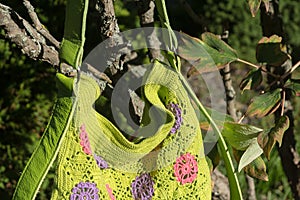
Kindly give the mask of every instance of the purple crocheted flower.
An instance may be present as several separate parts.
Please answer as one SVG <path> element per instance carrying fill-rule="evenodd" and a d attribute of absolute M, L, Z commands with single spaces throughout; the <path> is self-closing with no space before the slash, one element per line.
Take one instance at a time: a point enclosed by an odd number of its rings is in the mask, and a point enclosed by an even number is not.
<path fill-rule="evenodd" d="M 98 196 L 99 189 L 97 188 L 95 183 L 87 182 L 79 182 L 74 188 L 73 186 L 71 197 L 70 195 L 70 200 L 99 200 L 99 194 Z"/>
<path fill-rule="evenodd" d="M 171 103 L 167 105 L 167 108 L 174 114 L 175 118 L 175 122 L 170 132 L 172 134 L 173 134 L 178 130 L 180 129 L 183 119 L 182 118 L 182 113 L 181 109 L 178 104 L 172 103 Z"/>
<path fill-rule="evenodd" d="M 94 159 L 95 159 L 97 164 L 100 169 L 107 169 L 108 168 L 108 164 L 102 157 L 95 154 L 94 155 Z"/>
<path fill-rule="evenodd" d="M 154 183 L 149 174 L 145 173 L 141 175 L 136 177 L 136 179 L 132 182 L 131 186 L 132 188 L 132 192 L 134 199 L 141 200 L 151 200 L 153 195 L 154 195 L 154 189 L 153 187 Z"/>

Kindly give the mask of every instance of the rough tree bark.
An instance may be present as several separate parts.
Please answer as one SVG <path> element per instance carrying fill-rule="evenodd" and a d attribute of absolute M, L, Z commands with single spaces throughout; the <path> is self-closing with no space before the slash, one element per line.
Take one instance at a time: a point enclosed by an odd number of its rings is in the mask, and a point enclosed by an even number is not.
<path fill-rule="evenodd" d="M 28 22 L 9 7 L 4 5 L 0 3 L 0 26 L 5 32 L 5 37 L 11 42 L 17 45 L 21 49 L 22 53 L 35 60 L 39 60 L 44 61 L 52 65 L 57 67 L 59 64 L 59 60 L 58 51 L 56 47 L 59 43 L 52 37 L 45 37 L 45 32 L 48 36 L 50 35 L 45 29 L 41 28 L 37 29 Z M 32 7 L 27 1 L 27 6 L 31 8 L 30 13 L 34 12 Z M 46 42 L 50 40 L 50 42 Z M 38 23 L 35 24 L 38 25 Z"/>
<path fill-rule="evenodd" d="M 294 199 L 299 200 L 300 198 L 300 167 L 299 156 L 296 150 L 296 143 L 294 135 L 294 122 L 293 109 L 291 101 L 291 93 L 286 93 L 286 96 L 284 108 L 284 114 L 289 117 L 290 125 L 283 137 L 282 146 L 278 150 L 281 160 L 284 171 L 288 179 L 293 195 Z M 269 37 L 275 34 L 283 38 L 283 44 L 286 45 L 286 38 L 283 30 L 282 19 L 280 18 L 279 7 L 279 0 L 271 0 L 269 6 L 268 10 L 263 3 L 261 9 L 261 23 L 264 36 Z M 275 74 L 282 75 L 288 71 L 292 66 L 291 60 L 287 60 L 281 67 L 276 67 L 268 66 L 268 70 Z M 281 108 L 275 112 L 275 120 L 278 120 L 281 114 Z M 271 87 L 271 89 L 275 89 L 281 87 L 283 83 L 278 83 Z M 275 78 L 268 76 L 269 83 L 273 82 Z"/>
<path fill-rule="evenodd" d="M 140 21 L 141 27 L 154 27 L 154 18 L 155 4 L 153 0 L 140 0 L 136 2 L 137 7 Z M 152 46 L 156 48 L 148 48 L 149 52 L 148 52 L 150 60 L 161 58 L 160 47 L 161 42 L 158 39 L 155 31 L 153 31 L 149 36 L 149 37 L 147 40 L 149 46 Z"/>

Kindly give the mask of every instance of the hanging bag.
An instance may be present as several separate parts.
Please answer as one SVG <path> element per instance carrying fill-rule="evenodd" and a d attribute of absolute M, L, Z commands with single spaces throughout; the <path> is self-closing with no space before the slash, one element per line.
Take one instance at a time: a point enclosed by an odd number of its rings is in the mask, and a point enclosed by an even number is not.
<path fill-rule="evenodd" d="M 198 121 L 187 94 L 180 81 L 177 73 L 167 66 L 156 61 L 145 75 L 143 91 L 145 100 L 150 104 L 145 109 L 140 131 L 140 135 L 147 135 L 143 139 L 137 142 L 131 142 L 107 119 L 96 111 L 93 105 L 102 93 L 94 77 L 79 71 L 74 79 L 57 74 L 59 94 L 52 116 L 40 143 L 29 161 L 18 183 L 13 199 L 34 199 L 39 188 L 52 163 L 57 158 L 55 186 L 51 199 L 69 199 L 73 200 L 90 199 L 137 199 L 141 200 L 160 199 L 211 199 L 211 190 L 210 173 L 205 158 L 202 139 Z M 84 40 L 85 22 L 88 1 L 69 0 L 67 6 L 66 28 L 60 55 L 62 61 L 76 68 L 81 64 Z M 73 21 L 80 19 L 81 23 L 77 24 Z M 73 18 L 75 14 L 78 18 Z"/>

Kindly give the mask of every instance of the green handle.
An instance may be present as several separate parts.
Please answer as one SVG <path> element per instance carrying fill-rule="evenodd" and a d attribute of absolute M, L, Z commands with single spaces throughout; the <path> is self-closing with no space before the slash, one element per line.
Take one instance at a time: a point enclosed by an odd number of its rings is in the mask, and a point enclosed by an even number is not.
<path fill-rule="evenodd" d="M 40 141 L 37 147 L 33 153 L 24 170 L 19 180 L 15 191 L 13 196 L 13 200 L 24 200 L 35 199 L 37 193 L 41 185 L 43 180 L 52 164 L 55 159 L 58 152 L 61 139 L 64 135 L 69 125 L 72 118 L 72 107 L 73 101 L 69 94 L 70 94 L 70 90 L 66 87 L 61 91 L 68 91 L 68 93 L 60 93 L 61 97 L 56 101 L 50 121 L 46 128 Z M 62 82 L 58 81 L 59 87 L 66 85 Z M 70 79 L 69 82 L 74 80 Z"/>
<path fill-rule="evenodd" d="M 81 65 L 83 52 L 83 48 L 85 40 L 86 19 L 88 8 L 88 0 L 68 0 L 66 10 L 66 15 L 64 33 L 64 37 L 61 44 L 60 53 L 60 58 L 61 62 L 67 63 L 67 64 L 72 66 L 76 69 Z"/>
<path fill-rule="evenodd" d="M 27 164 L 19 180 L 12 200 L 35 199 L 39 189 L 44 179 L 56 157 L 64 137 L 68 129 L 74 113 L 75 108 L 78 100 L 72 98 L 73 79 L 66 77 L 61 74 L 57 74 L 58 82 L 58 99 L 55 104 L 53 112 L 48 125 L 38 145 Z M 68 0 L 66 10 L 66 14 L 64 36 L 62 43 L 61 42 L 60 57 L 61 63 L 66 63 L 76 69 L 77 67 L 81 65 L 85 38 L 86 17 L 88 8 L 88 0 Z"/>

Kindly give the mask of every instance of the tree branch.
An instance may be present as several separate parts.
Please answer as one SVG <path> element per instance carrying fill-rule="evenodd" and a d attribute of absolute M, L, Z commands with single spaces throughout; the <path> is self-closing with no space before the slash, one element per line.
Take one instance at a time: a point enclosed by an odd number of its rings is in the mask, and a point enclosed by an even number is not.
<path fill-rule="evenodd" d="M 140 0 L 136 3 L 138 10 L 139 17 L 140 19 L 140 23 L 142 27 L 154 27 L 154 16 L 155 4 L 153 0 Z M 154 48 L 149 48 L 149 56 L 150 60 L 157 59 L 162 59 L 160 51 L 160 47 L 161 43 L 157 37 L 155 30 L 149 35 L 149 36 L 146 42 L 148 43 L 148 46 L 156 47 Z"/>
<path fill-rule="evenodd" d="M 31 58 L 35 60 L 39 60 L 47 62 L 54 66 L 59 66 L 59 58 L 58 51 L 52 46 L 48 46 L 45 41 L 44 37 L 24 19 L 9 7 L 4 5 L 0 3 L 0 27 L 4 29 L 5 33 L 5 37 L 18 46 L 24 54 Z"/>
<path fill-rule="evenodd" d="M 49 31 L 45 29 L 43 25 L 41 23 L 35 11 L 34 12 L 34 8 L 28 0 L 23 0 L 23 3 L 26 8 L 28 11 L 28 13 L 33 23 L 34 28 L 50 42 L 58 49 L 60 44 L 49 32 Z"/>

